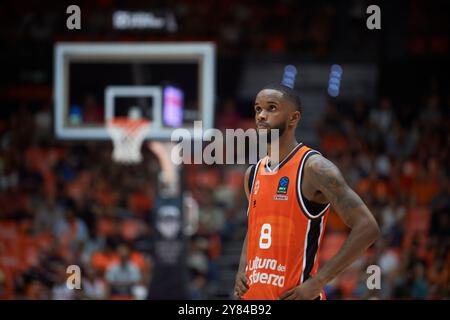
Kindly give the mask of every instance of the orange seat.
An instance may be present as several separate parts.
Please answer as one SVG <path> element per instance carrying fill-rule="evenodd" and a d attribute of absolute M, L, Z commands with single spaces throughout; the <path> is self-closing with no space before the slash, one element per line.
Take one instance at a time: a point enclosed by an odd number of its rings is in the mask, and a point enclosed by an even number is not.
<path fill-rule="evenodd" d="M 4 289 L 4 291 L 0 291 L 0 300 L 5 300 L 14 299 L 14 280 L 16 275 L 16 271 L 15 268 L 4 266 L 3 266 L 0 261 L 0 273 L 2 273 L 4 277 L 5 284 Z"/>
<path fill-rule="evenodd" d="M 225 179 L 226 179 L 226 185 L 230 187 L 231 189 L 235 190 L 239 190 L 243 187 L 244 172 L 243 172 L 239 170 L 230 170 L 232 171 L 228 171 L 228 172 Z"/>
<path fill-rule="evenodd" d="M 101 251 L 97 251 L 92 255 L 91 259 L 91 263 L 94 268 L 102 272 L 105 272 L 109 266 L 110 266 L 114 263 L 115 263 L 120 260 L 119 259 L 118 255 L 115 253 L 109 254 L 105 254 L 105 253 Z"/>
<path fill-rule="evenodd" d="M 425 207 L 417 207 L 419 208 L 414 208 L 410 210 L 407 214 L 406 225 L 406 231 L 410 233 L 423 232 L 428 232 L 430 221 L 431 213 L 429 209 Z"/>
<path fill-rule="evenodd" d="M 330 231 L 333 232 L 344 232 L 344 233 L 348 230 L 349 230 L 348 226 L 346 225 L 334 210 L 335 209 L 331 208 L 327 219 L 326 232 Z"/>
<path fill-rule="evenodd" d="M 357 286 L 358 285 L 359 275 L 359 271 L 354 268 L 350 268 L 345 270 L 338 276 L 338 284 L 339 286 L 342 291 L 343 297 L 344 299 L 348 299 L 352 298 L 353 294 L 353 292 Z"/>
<path fill-rule="evenodd" d="M 136 219 L 127 219 L 122 222 L 121 226 L 122 232 L 122 236 L 127 240 L 135 240 L 143 228 L 143 223 L 140 221 Z"/>
<path fill-rule="evenodd" d="M 344 232 L 329 232 L 331 233 L 326 233 L 324 236 L 323 241 L 320 252 L 320 259 L 322 263 L 327 261 L 336 255 L 340 248 L 343 244 L 347 238 L 347 234 Z"/>
<path fill-rule="evenodd" d="M 130 260 L 142 271 L 146 269 L 147 265 L 145 259 L 142 253 L 135 251 L 133 251 L 130 256 Z"/>
<path fill-rule="evenodd" d="M 7 221 L 4 221 L 0 222 L 0 241 L 1 239 L 8 240 L 13 240 L 17 239 L 19 232 L 19 228 L 17 224 L 13 221 L 5 220 Z"/>
<path fill-rule="evenodd" d="M 210 169 L 198 172 L 196 179 L 198 185 L 205 186 L 211 188 L 215 188 L 221 183 L 220 178 L 220 173 L 218 169 L 212 168 L 214 169 Z"/>
<path fill-rule="evenodd" d="M 99 235 L 103 236 L 107 236 L 111 235 L 114 231 L 114 222 L 109 218 L 101 218 L 98 220 L 97 227 L 97 231 Z"/>
<path fill-rule="evenodd" d="M 143 216 L 145 213 L 149 212 L 153 205 L 151 200 L 152 200 L 148 195 L 143 192 L 133 192 L 128 198 L 128 207 L 130 211 L 139 216 Z"/>
<path fill-rule="evenodd" d="M 111 298 L 111 300 L 135 300 L 133 296 L 127 295 L 112 295 Z"/>

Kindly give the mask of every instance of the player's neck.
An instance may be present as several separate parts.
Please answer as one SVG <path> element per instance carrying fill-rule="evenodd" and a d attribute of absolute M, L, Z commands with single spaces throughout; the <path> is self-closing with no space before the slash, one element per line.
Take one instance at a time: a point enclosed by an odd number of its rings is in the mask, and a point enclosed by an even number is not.
<path fill-rule="evenodd" d="M 298 144 L 297 139 L 296 141 L 295 136 L 286 135 L 285 137 L 280 137 L 278 143 L 279 143 L 278 148 L 278 161 L 277 162 L 276 155 L 272 155 L 272 144 L 268 144 L 268 155 L 271 160 L 271 166 L 283 161 L 289 154 Z"/>

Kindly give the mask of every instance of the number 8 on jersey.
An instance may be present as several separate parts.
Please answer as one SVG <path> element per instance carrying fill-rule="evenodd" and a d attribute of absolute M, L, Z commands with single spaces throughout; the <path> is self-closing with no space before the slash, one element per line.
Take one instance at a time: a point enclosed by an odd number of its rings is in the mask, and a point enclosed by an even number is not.
<path fill-rule="evenodd" d="M 263 223 L 261 230 L 261 234 L 260 238 L 259 245 L 261 249 L 266 249 L 270 248 L 271 244 L 271 225 L 267 223 L 265 223 L 264 225 Z"/>

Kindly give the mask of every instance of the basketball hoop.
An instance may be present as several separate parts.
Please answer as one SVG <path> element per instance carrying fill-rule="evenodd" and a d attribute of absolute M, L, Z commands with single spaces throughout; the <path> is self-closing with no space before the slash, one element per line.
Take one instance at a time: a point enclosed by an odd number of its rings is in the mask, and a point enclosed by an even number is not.
<path fill-rule="evenodd" d="M 142 156 L 140 150 L 143 141 L 150 128 L 150 121 L 141 119 L 132 119 L 124 117 L 117 117 L 108 121 L 107 128 L 109 133 L 112 138 L 114 147 L 113 154 L 113 160 L 120 163 L 127 164 L 135 164 L 142 161 Z"/>

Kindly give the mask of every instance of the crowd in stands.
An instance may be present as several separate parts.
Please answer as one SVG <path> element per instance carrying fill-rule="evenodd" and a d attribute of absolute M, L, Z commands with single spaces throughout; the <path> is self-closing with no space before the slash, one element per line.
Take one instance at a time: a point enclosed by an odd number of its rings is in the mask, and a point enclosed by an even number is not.
<path fill-rule="evenodd" d="M 248 53 L 262 53 L 272 57 L 287 54 L 311 54 L 315 57 L 324 57 L 340 48 L 379 52 L 365 42 L 374 40 L 361 31 L 365 23 L 364 1 L 354 1 L 342 6 L 330 1 L 301 2 L 290 1 L 154 1 L 151 10 L 168 10 L 174 14 L 177 25 L 173 31 L 112 31 L 111 16 L 116 9 L 138 10 L 148 9 L 145 1 L 127 1 L 126 9 L 116 0 L 81 1 L 82 29 L 76 32 L 66 29 L 66 8 L 61 1 L 47 8 L 38 1 L 21 2 L 8 0 L 0 8 L 0 35 L 8 49 L 0 53 L 1 60 L 6 62 L 0 80 L 10 90 L 2 90 L 0 100 L 8 103 L 0 112 L 0 299 L 144 299 L 152 279 L 154 266 L 152 237 L 156 233 L 153 223 L 159 163 L 144 146 L 142 163 L 134 166 L 123 166 L 112 162 L 112 142 L 78 141 L 61 141 L 54 138 L 51 96 L 53 44 L 57 41 L 205 41 L 215 41 L 220 56 L 230 54 L 239 58 Z M 326 112 L 315 127 L 319 142 L 315 147 L 340 168 L 349 184 L 364 200 L 381 226 L 382 236 L 365 255 L 325 287 L 328 299 L 450 299 L 450 245 L 449 122 L 450 98 L 439 92 L 424 92 L 414 105 L 397 97 L 383 96 L 374 104 L 361 100 L 353 101 L 329 100 Z M 246 199 L 242 188 L 245 165 L 184 165 L 184 189 L 195 199 L 199 207 L 199 227 L 188 240 L 186 264 L 189 270 L 189 297 L 193 299 L 213 298 L 224 271 L 219 261 L 228 243 L 243 240 L 246 221 Z M 410 35 L 406 51 L 413 54 L 434 53 L 448 55 L 447 19 L 425 0 L 416 0 L 409 3 L 406 28 Z M 335 212 L 331 212 L 321 250 L 321 266 L 334 255 L 345 240 L 348 230 Z M 253 121 L 241 114 L 234 99 L 224 100 L 220 97 L 216 124 L 218 128 L 249 128 Z M 66 285 L 68 265 L 81 266 L 81 290 L 70 290 Z M 381 268 L 381 290 L 368 290 L 366 283 L 368 277 L 367 268 L 373 264 Z M 226 81 L 235 76 L 227 70 Z M 347 57 L 356 57 L 354 50 Z"/>
<path fill-rule="evenodd" d="M 137 166 L 122 166 L 111 161 L 112 144 L 91 142 L 61 142 L 53 139 L 49 109 L 44 107 L 36 113 L 23 108 L 0 122 L 1 137 L 0 146 L 0 297 L 5 298 L 34 299 L 117 298 L 143 298 L 152 277 L 152 234 L 155 230 L 150 220 L 153 211 L 158 163 L 149 151 L 143 150 L 145 160 Z M 330 100 L 326 112 L 317 126 L 317 133 L 320 138 L 319 150 L 338 165 L 351 187 L 362 197 L 380 224 L 383 236 L 367 253 L 325 288 L 330 299 L 351 298 L 449 298 L 450 246 L 450 188 L 448 176 L 449 151 L 448 128 L 448 102 L 431 93 L 422 102 L 421 113 L 412 112 L 407 106 L 399 107 L 388 97 L 383 97 L 377 106 L 371 107 L 360 101 L 337 103 Z M 209 289 L 218 284 L 222 270 L 216 261 L 221 254 L 222 245 L 231 239 L 240 239 L 246 223 L 246 200 L 242 190 L 244 165 L 225 166 L 185 165 L 185 185 L 200 207 L 198 231 L 189 239 L 187 262 L 191 278 L 189 287 L 192 298 L 208 298 Z M 345 239 L 348 230 L 333 211 L 329 218 L 320 258 L 323 264 L 333 256 Z M 83 277 L 83 290 L 67 290 L 67 265 L 81 265 Z M 381 290 L 366 290 L 367 267 L 373 264 L 380 266 L 382 274 Z M 224 107 L 223 123 L 234 116 L 244 127 L 250 122 Z"/>
<path fill-rule="evenodd" d="M 449 298 L 450 282 L 450 202 L 448 113 L 450 109 L 449 100 L 442 99 L 434 92 L 422 98 L 421 106 L 397 105 L 388 97 L 383 97 L 378 105 L 371 108 L 362 101 L 356 101 L 349 106 L 341 105 L 330 102 L 325 116 L 318 126 L 321 151 L 339 166 L 350 185 L 363 199 L 375 216 L 381 227 L 382 235 L 365 257 L 361 259 L 329 285 L 328 290 L 330 298 L 357 298 L 406 299 Z M 324 262 L 332 256 L 343 241 L 347 228 L 332 214 L 324 244 Z M 370 264 L 381 267 L 381 290 L 367 290 L 367 268 Z"/>

